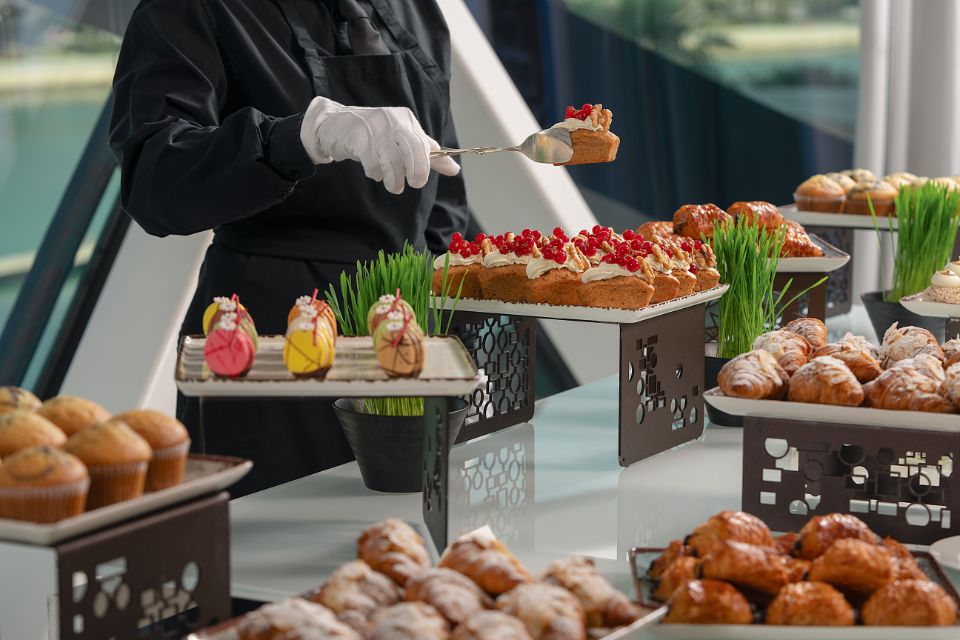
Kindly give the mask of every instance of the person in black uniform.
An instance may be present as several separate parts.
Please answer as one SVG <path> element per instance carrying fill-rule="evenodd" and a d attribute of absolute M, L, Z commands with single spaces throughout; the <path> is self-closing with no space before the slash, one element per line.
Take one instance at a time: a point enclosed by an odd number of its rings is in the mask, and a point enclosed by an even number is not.
<path fill-rule="evenodd" d="M 194 296 L 181 328 L 181 335 L 200 332 L 203 309 L 218 295 L 238 294 L 263 334 L 284 333 L 287 312 L 296 297 L 338 281 L 340 273 L 381 250 L 398 251 L 405 242 L 442 253 L 454 231 L 465 231 L 469 216 L 460 168 L 451 158 L 429 160 L 429 150 L 457 144 L 449 100 L 450 58 L 449 34 L 436 0 L 141 0 L 129 23 L 116 70 L 110 144 L 121 168 L 121 197 L 124 210 L 151 235 L 183 235 L 214 229 L 214 239 L 205 256 Z M 353 458 L 328 400 L 204 400 L 202 415 L 197 399 L 178 397 L 178 417 L 190 428 L 194 450 L 253 458 L 254 470 L 233 492 L 242 495 L 349 461 Z"/>

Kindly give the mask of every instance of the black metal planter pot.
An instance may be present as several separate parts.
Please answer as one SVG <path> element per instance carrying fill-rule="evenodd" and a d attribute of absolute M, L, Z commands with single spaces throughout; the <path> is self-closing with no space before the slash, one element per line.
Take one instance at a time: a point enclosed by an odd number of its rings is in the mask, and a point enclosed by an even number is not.
<path fill-rule="evenodd" d="M 939 342 L 944 342 L 945 322 L 943 318 L 920 316 L 908 310 L 898 303 L 884 302 L 883 297 L 883 292 L 877 291 L 862 294 L 861 298 L 879 340 L 882 340 L 885 332 L 894 322 L 898 322 L 900 326 L 916 326 L 925 328 L 932 332 Z"/>
<path fill-rule="evenodd" d="M 352 449 L 365 484 L 371 490 L 389 493 L 412 493 L 421 491 L 423 484 L 423 459 L 425 422 L 422 416 L 404 417 L 371 415 L 359 412 L 354 407 L 354 399 L 342 398 L 335 401 L 334 408 L 348 442 Z M 468 403 L 460 398 L 449 398 L 449 442 L 454 443 L 467 415 Z"/>

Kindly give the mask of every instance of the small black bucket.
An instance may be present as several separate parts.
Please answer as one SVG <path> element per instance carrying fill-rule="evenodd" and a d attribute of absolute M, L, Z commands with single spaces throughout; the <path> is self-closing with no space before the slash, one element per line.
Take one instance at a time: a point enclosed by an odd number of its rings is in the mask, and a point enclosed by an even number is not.
<path fill-rule="evenodd" d="M 424 432 L 425 422 L 422 416 L 384 416 L 362 413 L 356 410 L 353 399 L 342 398 L 335 401 L 334 408 L 347 440 L 353 451 L 366 487 L 372 490 L 389 493 L 414 493 L 422 490 Z M 449 416 L 449 442 L 454 443 L 467 415 L 468 403 L 460 398 L 448 398 Z"/>
<path fill-rule="evenodd" d="M 918 315 L 908 310 L 898 303 L 884 302 L 883 297 L 883 292 L 878 291 L 861 294 L 861 298 L 877 335 L 878 341 L 882 341 L 884 333 L 894 322 L 898 322 L 900 326 L 916 326 L 929 329 L 940 343 L 944 342 L 945 328 L 945 319 Z"/>

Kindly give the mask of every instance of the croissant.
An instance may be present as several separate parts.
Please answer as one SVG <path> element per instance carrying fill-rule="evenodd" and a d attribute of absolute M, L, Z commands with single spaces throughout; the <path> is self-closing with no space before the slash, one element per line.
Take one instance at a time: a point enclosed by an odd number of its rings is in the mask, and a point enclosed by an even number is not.
<path fill-rule="evenodd" d="M 450 640 L 532 640 L 524 625 L 519 619 L 495 610 L 478 612 L 461 624 L 457 626 L 452 635 Z"/>
<path fill-rule="evenodd" d="M 497 609 L 520 619 L 534 640 L 586 640 L 587 636 L 584 612 L 580 603 L 568 590 L 545 583 L 532 582 L 521 584 L 499 597 L 496 602 Z"/>
<path fill-rule="evenodd" d="M 789 220 L 784 220 L 783 225 L 785 229 L 784 243 L 781 249 L 780 256 L 785 258 L 790 257 L 822 257 L 824 254 L 822 248 L 815 244 L 800 224 Z"/>
<path fill-rule="evenodd" d="M 911 326 L 898 327 L 898 323 L 894 323 L 884 334 L 881 349 L 881 362 L 884 368 L 888 368 L 896 362 L 923 353 L 927 353 L 943 360 L 943 353 L 936 339 L 931 332 L 923 328 Z"/>
<path fill-rule="evenodd" d="M 701 562 L 699 569 L 700 577 L 727 581 L 742 589 L 747 589 L 771 596 L 776 595 L 788 582 L 787 568 L 778 553 L 773 549 L 766 549 L 750 544 L 727 540 L 714 546 Z"/>
<path fill-rule="evenodd" d="M 941 349 L 944 355 L 944 367 L 946 368 L 960 361 L 960 339 L 954 338 L 944 343 L 941 347 Z"/>
<path fill-rule="evenodd" d="M 592 560 L 581 557 L 572 557 L 552 562 L 547 568 L 543 577 L 545 582 L 555 584 L 568 590 L 578 599 L 584 610 L 588 627 L 614 627 L 630 624 L 639 617 L 640 611 L 624 594 L 615 589 L 597 569 Z"/>
<path fill-rule="evenodd" d="M 705 522 L 697 527 L 689 537 L 688 543 L 697 557 L 704 557 L 718 544 L 727 540 L 737 541 L 764 547 L 775 547 L 773 539 L 769 529 L 765 523 L 754 515 L 743 512 L 723 511 L 712 516 Z"/>
<path fill-rule="evenodd" d="M 782 329 L 794 333 L 804 338 L 813 350 L 823 347 L 827 343 L 828 331 L 826 325 L 820 320 L 816 318 L 798 318 L 791 321 L 782 327 Z"/>
<path fill-rule="evenodd" d="M 757 223 L 758 226 L 772 231 L 778 229 L 783 225 L 784 221 L 778 207 L 768 202 L 760 201 L 734 202 L 726 211 L 736 220 L 742 217 L 746 218 L 748 221 Z"/>
<path fill-rule="evenodd" d="M 788 585 L 781 591 L 767 609 L 765 623 L 769 625 L 828 626 L 852 626 L 855 621 L 855 611 L 841 593 L 828 584 L 820 582 L 800 582 Z"/>
<path fill-rule="evenodd" d="M 948 367 L 945 373 L 945 377 L 939 388 L 939 393 L 953 404 L 956 408 L 960 409 L 960 364 L 956 364 Z"/>
<path fill-rule="evenodd" d="M 863 624 L 868 625 L 893 626 L 944 626 L 955 625 L 957 618 L 957 604 L 938 584 L 929 581 L 915 580 L 901 580 L 890 583 L 874 593 L 867 601 L 862 610 Z"/>
<path fill-rule="evenodd" d="M 887 370 L 876 379 L 864 385 L 865 405 L 876 408 L 898 410 L 907 410 L 942 413 L 951 413 L 955 411 L 953 403 L 938 394 L 941 384 L 911 366 L 906 366 Z"/>
<path fill-rule="evenodd" d="M 924 580 L 928 580 L 927 576 L 921 569 L 912 553 L 903 545 L 892 538 L 888 537 L 883 540 L 883 545 L 889 553 L 893 564 L 893 580 L 900 580 L 913 579 Z"/>
<path fill-rule="evenodd" d="M 758 349 L 740 355 L 732 359 L 723 366 L 718 374 L 718 384 L 725 395 L 734 397 L 779 400 L 784 394 L 789 377 L 784 369 L 768 351 Z"/>
<path fill-rule="evenodd" d="M 806 364 L 812 350 L 805 338 L 788 330 L 782 329 L 777 331 L 769 332 L 758 336 L 753 343 L 753 350 L 762 349 L 772 354 L 788 376 L 792 376 L 799 368 Z"/>
<path fill-rule="evenodd" d="M 847 593 L 867 595 L 881 588 L 893 579 L 893 564 L 889 554 L 884 547 L 857 539 L 845 538 L 836 541 L 811 563 L 808 580 L 828 583 Z"/>
<path fill-rule="evenodd" d="M 377 611 L 370 620 L 367 640 L 448 640 L 450 628 L 446 620 L 431 606 L 421 602 L 405 602 Z"/>
<path fill-rule="evenodd" d="M 863 402 L 864 394 L 861 384 L 843 362 L 831 356 L 821 356 L 812 360 L 798 369 L 790 379 L 788 397 L 790 401 L 845 406 L 858 406 Z"/>
<path fill-rule="evenodd" d="M 444 568 L 434 568 L 414 576 L 407 581 L 404 596 L 407 601 L 420 601 L 432 605 L 453 626 L 460 624 L 475 613 L 493 607 L 493 600 L 470 579 L 455 571 Z"/>
<path fill-rule="evenodd" d="M 796 555 L 803 559 L 812 560 L 820 556 L 836 541 L 842 539 L 853 538 L 875 544 L 880 542 L 879 538 L 861 519 L 849 514 L 833 513 L 822 516 L 816 516 L 810 519 L 800 531 L 795 551 Z"/>
<path fill-rule="evenodd" d="M 532 577 L 515 556 L 493 534 L 489 527 L 485 526 L 462 536 L 449 545 L 441 557 L 438 566 L 452 569 L 468 577 L 490 595 L 497 596 L 510 590 L 522 583 L 532 581 Z"/>
<path fill-rule="evenodd" d="M 409 525 L 399 519 L 388 519 L 371 526 L 362 533 L 358 540 L 358 556 L 374 569 L 389 576 L 402 586 L 409 577 L 429 567 L 430 560 L 422 539 Z"/>
<path fill-rule="evenodd" d="M 749 602 L 736 588 L 726 582 L 705 579 L 689 581 L 675 590 L 668 601 L 669 611 L 663 620 L 665 624 L 677 623 L 686 624 L 750 624 L 754 620 Z"/>
<path fill-rule="evenodd" d="M 349 624 L 359 631 L 364 631 L 365 619 L 374 613 L 377 609 L 397 603 L 400 598 L 400 590 L 390 578 L 383 574 L 373 571 L 363 560 L 354 560 L 337 568 L 320 590 L 310 598 L 314 602 L 325 606 L 338 615 L 341 620 Z"/>
<path fill-rule="evenodd" d="M 892 364 L 889 368 L 894 369 L 907 367 L 911 367 L 930 378 L 939 383 L 943 382 L 945 377 L 944 367 L 941 360 L 935 356 L 927 353 L 921 353 L 912 357 L 900 360 Z"/>
<path fill-rule="evenodd" d="M 696 578 L 696 571 L 700 561 L 699 559 L 691 556 L 685 556 L 679 558 L 674 562 L 661 574 L 655 590 L 652 597 L 660 601 L 666 601 L 678 587 Z"/>
<path fill-rule="evenodd" d="M 843 362 L 860 383 L 868 382 L 879 376 L 883 371 L 879 361 L 870 351 L 862 348 L 850 341 L 842 341 L 837 343 L 829 343 L 816 350 L 812 355 L 812 359 L 827 356 L 833 357 Z"/>
<path fill-rule="evenodd" d="M 306 637 L 315 637 L 348 640 L 360 640 L 361 636 L 341 621 L 326 607 L 303 599 L 294 597 L 287 600 L 266 605 L 242 617 L 233 631 L 239 640 L 264 640 L 274 638 L 297 637 L 285 635 L 298 632 L 315 634 Z"/>
<path fill-rule="evenodd" d="M 678 558 L 691 555 L 691 549 L 683 542 L 679 540 L 675 540 L 670 542 L 667 548 L 657 558 L 652 561 L 648 571 L 648 575 L 653 578 L 659 578 Z"/>

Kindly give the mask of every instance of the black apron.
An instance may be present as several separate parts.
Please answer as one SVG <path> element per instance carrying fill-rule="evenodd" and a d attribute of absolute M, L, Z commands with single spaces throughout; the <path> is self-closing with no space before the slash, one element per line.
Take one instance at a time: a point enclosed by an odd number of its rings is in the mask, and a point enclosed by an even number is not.
<path fill-rule="evenodd" d="M 436 173 L 423 191 L 407 188 L 401 196 L 389 195 L 382 185 L 366 178 L 359 163 L 348 161 L 321 166 L 313 177 L 299 182 L 292 196 L 272 208 L 253 217 L 219 227 L 205 257 L 197 289 L 181 329 L 181 335 L 199 333 L 203 311 L 215 296 L 237 293 L 254 318 L 260 335 L 283 334 L 288 311 L 296 297 L 338 282 L 341 271 L 353 272 L 354 265 L 344 259 L 343 237 L 363 237 L 350 259 L 370 259 L 378 246 L 393 247 L 397 242 L 377 235 L 402 233 L 410 239 L 424 238 L 431 190 L 436 193 Z M 256 463 L 250 475 L 231 490 L 236 497 L 347 462 L 353 459 L 329 400 L 303 399 L 200 400 L 178 396 L 178 417 L 190 428 L 194 450 L 250 458 Z M 319 51 L 305 29 L 303 17 L 292 0 L 277 1 L 301 48 L 312 80 L 312 92 L 350 106 L 409 106 L 429 134 L 437 138 L 448 116 L 448 83 L 435 63 L 401 25 L 387 0 L 371 0 L 372 7 L 401 51 L 387 55 L 327 56 Z M 362 211 L 356 222 L 341 218 L 311 218 L 310 197 L 320 199 L 324 211 Z M 381 231 L 361 221 L 372 214 L 390 218 Z M 327 254 L 340 260 L 318 258 Z"/>

